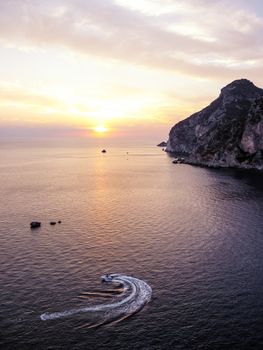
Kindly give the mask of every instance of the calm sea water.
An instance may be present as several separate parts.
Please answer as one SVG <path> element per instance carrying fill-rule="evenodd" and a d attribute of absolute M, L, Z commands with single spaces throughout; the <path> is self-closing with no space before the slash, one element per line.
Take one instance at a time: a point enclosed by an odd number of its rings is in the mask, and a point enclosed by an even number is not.
<path fill-rule="evenodd" d="M 42 144 L 2 143 L 0 151 L 0 201 L 0 345 L 1 349 L 191 349 L 263 349 L 263 186 L 262 175 L 228 170 L 212 170 L 184 165 L 174 165 L 168 155 L 156 147 L 136 146 L 109 147 L 107 154 L 101 154 L 101 148 L 88 146 L 76 147 L 49 146 Z M 49 321 L 41 321 L 40 314 L 47 312 L 62 311 L 115 300 L 118 296 L 107 298 L 93 297 L 87 292 L 102 290 L 100 276 L 106 273 L 123 273 L 147 282 L 153 290 L 152 300 L 139 312 L 118 322 L 111 323 L 95 328 L 88 328 L 88 314 L 84 313 Z M 33 219 L 43 222 L 40 229 L 30 231 L 29 224 Z M 49 226 L 51 220 L 62 220 L 61 225 Z"/>

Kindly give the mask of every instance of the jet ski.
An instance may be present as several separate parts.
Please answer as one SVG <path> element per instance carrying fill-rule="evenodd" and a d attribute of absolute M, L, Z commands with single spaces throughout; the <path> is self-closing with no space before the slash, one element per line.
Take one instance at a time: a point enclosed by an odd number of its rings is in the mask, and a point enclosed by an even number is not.
<path fill-rule="evenodd" d="M 104 282 L 111 282 L 113 278 L 110 274 L 106 274 L 106 275 L 101 276 L 101 281 Z"/>

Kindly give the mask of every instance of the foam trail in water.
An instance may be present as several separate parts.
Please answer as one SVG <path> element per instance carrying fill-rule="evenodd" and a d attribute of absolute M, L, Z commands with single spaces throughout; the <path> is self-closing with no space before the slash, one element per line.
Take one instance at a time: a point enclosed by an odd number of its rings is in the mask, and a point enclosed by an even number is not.
<path fill-rule="evenodd" d="M 58 319 L 64 317 L 68 317 L 76 314 L 87 313 L 91 318 L 91 323 L 93 327 L 100 324 L 107 323 L 120 320 L 129 316 L 135 313 L 151 300 L 152 290 L 150 286 L 145 282 L 136 278 L 120 274 L 110 274 L 112 275 L 102 276 L 102 279 L 106 279 L 108 284 L 118 282 L 123 286 L 123 293 L 119 294 L 122 296 L 121 300 L 114 300 L 110 303 L 103 304 L 68 310 L 60 312 L 49 313 L 45 313 L 40 316 L 42 321 Z"/>

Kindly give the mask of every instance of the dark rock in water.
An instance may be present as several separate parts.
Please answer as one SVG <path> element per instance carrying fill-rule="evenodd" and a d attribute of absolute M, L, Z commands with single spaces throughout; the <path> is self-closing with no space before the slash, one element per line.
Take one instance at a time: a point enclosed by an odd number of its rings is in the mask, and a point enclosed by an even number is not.
<path fill-rule="evenodd" d="M 50 225 L 56 225 L 56 222 L 52 221 L 51 223 L 50 221 Z"/>
<path fill-rule="evenodd" d="M 167 152 L 172 152 L 185 158 L 183 163 L 216 167 L 232 167 L 263 170 L 263 89 L 258 88 L 251 82 L 245 79 L 234 81 L 222 89 L 220 96 L 207 107 L 175 125 L 170 131 L 169 138 L 166 149 Z"/>
<path fill-rule="evenodd" d="M 30 226 L 33 230 L 33 228 L 37 228 L 41 226 L 41 222 L 34 221 L 30 223 Z"/>
<path fill-rule="evenodd" d="M 163 142 L 160 143 L 156 146 L 159 147 L 166 147 L 167 145 L 167 143 L 163 141 Z"/>
<path fill-rule="evenodd" d="M 100 152 L 104 153 L 108 152 L 104 149 Z"/>

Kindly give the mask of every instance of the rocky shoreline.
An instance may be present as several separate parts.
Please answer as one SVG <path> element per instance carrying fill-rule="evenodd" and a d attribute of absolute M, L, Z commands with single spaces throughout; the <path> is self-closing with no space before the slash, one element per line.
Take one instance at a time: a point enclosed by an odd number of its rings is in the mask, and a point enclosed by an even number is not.
<path fill-rule="evenodd" d="M 181 157 L 172 152 L 171 152 L 166 151 L 169 153 L 174 157 L 173 164 L 185 164 L 200 167 L 217 169 L 220 168 L 226 168 L 239 169 L 251 171 L 252 170 L 258 172 L 263 172 L 263 166 L 256 166 L 248 164 L 246 165 L 237 163 L 235 164 L 227 164 L 224 162 L 212 162 L 196 161 L 190 158 L 186 157 Z"/>
<path fill-rule="evenodd" d="M 170 132 L 166 150 L 177 158 L 174 163 L 187 164 L 210 167 L 227 167 L 245 169 L 255 169 L 263 172 L 263 89 L 258 88 L 251 82 L 245 79 L 241 79 L 235 81 L 223 88 L 218 98 L 207 107 L 175 125 Z"/>

